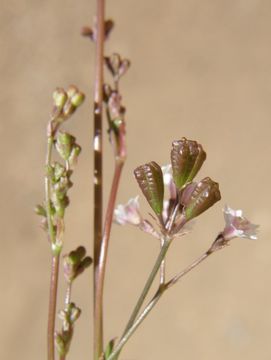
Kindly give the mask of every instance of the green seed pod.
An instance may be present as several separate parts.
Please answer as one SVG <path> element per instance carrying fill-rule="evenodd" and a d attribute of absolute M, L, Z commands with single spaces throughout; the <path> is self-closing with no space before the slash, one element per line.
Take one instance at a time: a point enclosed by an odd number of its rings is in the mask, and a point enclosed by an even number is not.
<path fill-rule="evenodd" d="M 73 146 L 73 145 L 75 142 L 75 137 L 66 132 L 63 132 L 59 131 L 57 135 L 57 137 L 56 148 L 59 154 L 64 160 L 68 160 L 69 156 L 70 157 Z"/>
<path fill-rule="evenodd" d="M 221 199 L 221 195 L 219 189 L 219 184 L 213 181 L 208 177 L 206 177 L 197 184 L 191 194 L 190 198 L 187 202 L 187 204 L 184 209 L 186 220 L 190 220 L 195 217 L 199 215 L 205 211 Z"/>
<path fill-rule="evenodd" d="M 206 154 L 201 145 L 195 141 L 187 140 L 185 137 L 180 140 L 172 142 L 171 158 L 173 177 L 176 186 L 179 190 L 183 188 L 186 184 L 192 181 L 200 169 L 202 165 L 206 158 Z"/>
<path fill-rule="evenodd" d="M 82 104 L 85 98 L 85 97 L 84 93 L 80 92 L 75 93 L 70 99 L 71 103 L 71 104 L 77 108 L 78 107 Z"/>
<path fill-rule="evenodd" d="M 164 188 L 163 177 L 162 171 L 160 167 L 156 162 L 153 161 L 144 165 L 140 166 L 134 170 L 134 174 L 139 185 L 146 199 L 157 216 L 161 216 L 163 209 Z"/>
<path fill-rule="evenodd" d="M 67 94 L 64 89 L 60 88 L 58 88 L 53 92 L 53 96 L 54 104 L 57 108 L 57 109 L 61 111 L 63 108 L 66 102 L 68 97 Z"/>

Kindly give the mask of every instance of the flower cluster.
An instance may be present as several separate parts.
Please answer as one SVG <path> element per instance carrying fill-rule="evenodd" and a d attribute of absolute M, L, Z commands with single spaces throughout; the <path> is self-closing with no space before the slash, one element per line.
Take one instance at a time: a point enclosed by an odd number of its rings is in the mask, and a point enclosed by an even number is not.
<path fill-rule="evenodd" d="M 144 218 L 140 211 L 138 197 L 132 198 L 124 205 L 118 205 L 115 210 L 115 223 L 122 225 L 130 224 L 138 228 L 159 238 L 165 233 L 170 233 L 173 237 L 183 235 L 186 231 L 185 225 L 192 219 L 198 216 L 209 208 L 220 199 L 220 193 L 218 184 L 207 177 L 197 183 L 193 180 L 206 158 L 206 154 L 201 145 L 196 142 L 182 138 L 181 140 L 172 142 L 171 163 L 161 167 L 154 162 L 148 163 L 139 167 L 135 171 L 135 176 L 142 191 L 149 204 L 153 210 L 158 220 L 159 226 L 159 230 L 155 229 L 154 225 Z M 224 208 L 225 228 L 219 235 L 219 246 L 224 245 L 233 238 L 237 237 L 253 239 L 257 238 L 256 234 L 258 226 L 250 223 L 243 215 L 241 210 L 234 210 L 227 206 Z M 168 196 L 164 198 L 165 190 Z"/>

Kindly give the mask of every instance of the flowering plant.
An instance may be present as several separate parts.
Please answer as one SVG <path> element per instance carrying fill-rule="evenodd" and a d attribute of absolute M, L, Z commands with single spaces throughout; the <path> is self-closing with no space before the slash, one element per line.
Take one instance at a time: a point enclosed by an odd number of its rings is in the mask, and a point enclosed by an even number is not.
<path fill-rule="evenodd" d="M 93 29 L 84 26 L 81 34 L 95 42 L 96 52 L 95 89 L 93 110 L 94 126 L 93 144 L 94 156 L 94 214 L 93 259 L 87 255 L 84 247 L 80 246 L 61 257 L 64 244 L 65 222 L 65 213 L 70 201 L 68 194 L 73 184 L 71 180 L 81 149 L 74 136 L 63 129 L 66 123 L 84 102 L 85 96 L 74 84 L 65 89 L 57 88 L 53 94 L 53 106 L 47 129 L 47 145 L 45 185 L 45 201 L 36 207 L 36 213 L 41 216 L 41 222 L 48 238 L 52 257 L 48 323 L 48 360 L 54 360 L 56 351 L 60 360 L 65 360 L 69 352 L 75 328 L 75 324 L 81 313 L 80 309 L 72 300 L 72 289 L 77 278 L 92 264 L 94 273 L 94 339 L 93 344 L 95 360 L 117 360 L 124 346 L 167 290 L 177 283 L 184 276 L 215 252 L 222 249 L 235 237 L 256 239 L 258 226 L 251 223 L 244 217 L 241 210 L 233 210 L 227 206 L 224 210 L 225 226 L 205 252 L 184 269 L 178 272 L 171 278 L 167 277 L 166 266 L 167 254 L 174 239 L 187 233 L 192 220 L 201 215 L 221 199 L 219 185 L 208 176 L 199 181 L 195 180 L 206 159 L 206 153 L 202 145 L 195 141 L 182 137 L 173 141 L 170 156 L 170 164 L 162 167 L 154 161 L 138 166 L 134 171 L 135 179 L 152 212 L 150 220 L 141 214 L 138 196 L 132 198 L 124 205 L 116 205 L 116 198 L 123 167 L 127 158 L 126 139 L 126 111 L 120 89 L 120 81 L 129 68 L 131 62 L 115 53 L 110 56 L 104 56 L 104 44 L 114 25 L 112 21 L 104 18 L 105 0 L 97 0 L 97 18 Z M 120 225 L 132 225 L 160 241 L 160 251 L 127 323 L 120 337 L 104 342 L 104 284 L 110 235 L 113 221 Z M 103 210 L 103 173 L 102 169 L 103 151 L 102 140 L 104 115 L 107 121 L 109 139 L 114 157 L 115 168 L 110 192 L 105 214 Z M 66 285 L 66 293 L 64 297 L 64 308 L 58 313 L 62 324 L 60 329 L 56 330 L 56 318 L 59 269 L 61 258 L 63 262 L 63 272 Z M 158 288 L 147 305 L 143 305 L 157 276 L 159 280 Z M 105 84 L 103 70 L 106 65 L 112 79 L 111 84 Z"/>

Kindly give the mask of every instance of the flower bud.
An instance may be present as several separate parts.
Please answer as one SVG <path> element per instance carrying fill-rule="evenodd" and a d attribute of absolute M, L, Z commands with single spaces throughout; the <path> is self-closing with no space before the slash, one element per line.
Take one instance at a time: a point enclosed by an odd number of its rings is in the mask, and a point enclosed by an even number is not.
<path fill-rule="evenodd" d="M 67 255 L 64 256 L 64 263 L 63 261 L 64 269 L 64 275 L 66 279 L 68 282 L 72 281 L 88 267 L 92 264 L 92 259 L 88 256 L 85 257 L 86 253 L 86 249 L 82 246 L 79 246 L 76 250 L 72 251 Z"/>
<path fill-rule="evenodd" d="M 163 207 L 164 190 L 163 177 L 162 171 L 159 165 L 153 161 L 144 165 L 140 166 L 134 170 L 134 174 L 139 185 L 146 199 L 149 203 L 151 207 L 156 214 L 156 215 L 160 216 L 162 215 Z"/>
<path fill-rule="evenodd" d="M 70 157 L 73 145 L 75 142 L 75 137 L 74 137 L 68 133 L 59 131 L 57 135 L 57 137 L 56 148 L 59 154 L 64 160 L 68 160 L 69 156 Z"/>
<path fill-rule="evenodd" d="M 206 154 L 203 149 L 202 146 L 195 141 L 187 140 L 185 137 L 180 140 L 172 142 L 171 161 L 172 165 L 173 177 L 176 187 L 180 190 L 184 185 L 192 181 L 200 169 L 202 165 L 206 158 Z"/>
<path fill-rule="evenodd" d="M 54 104 L 58 109 L 58 110 L 62 110 L 67 100 L 67 94 L 64 89 L 60 88 L 58 88 L 53 92 L 53 96 Z"/>
<path fill-rule="evenodd" d="M 206 177 L 196 185 L 190 195 L 190 199 L 186 201 L 187 203 L 184 209 L 186 220 L 190 220 L 195 217 L 199 215 L 205 211 L 221 199 L 218 183 L 214 182 L 208 177 Z"/>
<path fill-rule="evenodd" d="M 64 339 L 63 338 L 60 333 L 56 333 L 55 336 L 55 343 L 57 351 L 60 356 L 65 356 L 67 352 L 66 348 L 66 344 Z"/>
<path fill-rule="evenodd" d="M 81 151 L 81 147 L 79 145 L 75 144 L 72 149 L 68 161 L 71 169 L 73 169 L 77 163 L 79 155 L 80 155 Z"/>
<path fill-rule="evenodd" d="M 70 303 L 68 306 L 69 319 L 72 324 L 80 317 L 81 313 L 81 309 L 77 307 L 76 306 L 74 303 Z"/>
<path fill-rule="evenodd" d="M 85 98 L 85 97 L 84 93 L 78 91 L 77 93 L 76 93 L 70 98 L 71 104 L 77 108 L 78 107 L 82 104 Z"/>

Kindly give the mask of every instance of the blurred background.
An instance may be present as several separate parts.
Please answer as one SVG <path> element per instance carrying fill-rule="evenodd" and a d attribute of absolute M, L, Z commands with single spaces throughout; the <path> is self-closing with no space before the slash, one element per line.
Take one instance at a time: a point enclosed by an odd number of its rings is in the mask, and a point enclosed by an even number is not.
<path fill-rule="evenodd" d="M 138 165 L 153 160 L 162 165 L 168 163 L 172 140 L 185 136 L 200 142 L 207 152 L 207 160 L 198 177 L 209 176 L 219 182 L 223 199 L 197 220 L 192 233 L 173 244 L 169 257 L 167 271 L 169 276 L 182 269 L 207 248 L 224 225 L 222 210 L 225 203 L 234 208 L 242 208 L 249 219 L 261 226 L 258 242 L 237 239 L 226 249 L 214 255 L 167 293 L 123 352 L 122 360 L 201 359 L 239 360 L 270 359 L 271 305 L 270 173 L 271 61 L 271 2 L 266 0 L 171 0 L 167 1 L 149 0 L 112 0 L 107 2 L 107 17 L 115 20 L 116 26 L 106 45 L 106 53 L 118 52 L 132 61 L 132 67 L 122 81 L 122 95 L 127 108 L 128 154 L 117 202 L 123 203 L 140 192 L 131 172 Z M 67 211 L 64 253 L 82 243 L 92 255 L 92 120 L 94 45 L 80 35 L 80 27 L 91 24 L 95 9 L 94 1 L 3 0 L 1 4 L 0 65 L 1 73 L 0 122 L 2 163 L 1 168 L 1 296 L 0 359 L 45 359 L 50 254 L 46 236 L 39 227 L 39 219 L 33 212 L 34 204 L 42 202 L 44 194 L 44 166 L 46 143 L 45 130 L 52 104 L 51 94 L 56 86 L 66 87 L 74 83 L 87 94 L 87 100 L 67 126 L 84 149 L 73 178 L 74 186 L 70 193 L 71 205 Z M 131 227 L 113 226 L 106 285 L 106 340 L 120 335 L 158 252 L 158 245 L 155 240 Z M 77 323 L 69 359 L 92 359 L 92 274 L 89 270 L 75 282 L 72 299 L 82 308 L 83 315 Z M 105 136 L 106 157 L 104 168 L 107 196 L 113 167 L 113 158 Z M 63 306 L 64 281 L 61 276 L 58 309 Z M 146 201 L 141 197 L 142 208 L 147 212 Z"/>

